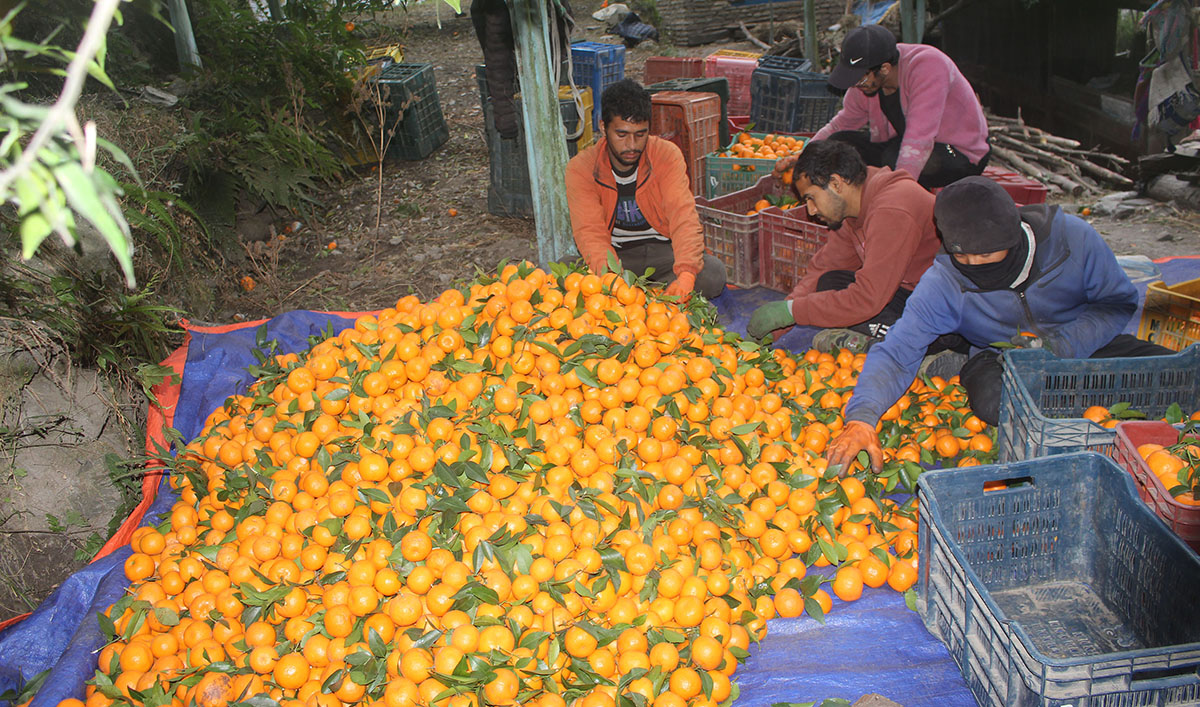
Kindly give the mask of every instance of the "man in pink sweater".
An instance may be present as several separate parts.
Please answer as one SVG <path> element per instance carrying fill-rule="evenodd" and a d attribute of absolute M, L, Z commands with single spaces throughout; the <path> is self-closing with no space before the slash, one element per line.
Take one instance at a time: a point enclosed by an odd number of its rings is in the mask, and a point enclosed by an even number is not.
<path fill-rule="evenodd" d="M 926 188 L 942 187 L 964 177 L 982 173 L 990 153 L 987 124 L 978 99 L 970 84 L 947 55 L 928 45 L 896 43 L 891 31 L 874 23 L 851 31 L 844 40 L 839 62 L 829 77 L 829 85 L 846 92 L 841 110 L 815 135 L 815 139 L 831 138 L 853 144 L 869 166 L 887 166 L 910 173 Z"/>
<path fill-rule="evenodd" d="M 888 327 L 898 319 L 911 292 L 941 247 L 933 221 L 934 197 L 905 172 L 865 166 L 859 154 L 848 144 L 833 140 L 811 141 L 796 161 L 792 188 L 813 218 L 832 229 L 826 244 L 812 257 L 806 273 L 786 299 L 761 306 L 752 315 L 747 332 L 753 339 L 796 324 L 827 328 L 814 337 L 813 346 L 825 352 L 844 347 L 859 352 L 884 335 Z"/>

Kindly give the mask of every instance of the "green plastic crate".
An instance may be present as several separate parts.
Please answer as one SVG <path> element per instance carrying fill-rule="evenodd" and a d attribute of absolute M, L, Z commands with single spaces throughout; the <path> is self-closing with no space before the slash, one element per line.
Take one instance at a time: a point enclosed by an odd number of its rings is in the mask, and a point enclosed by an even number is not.
<path fill-rule="evenodd" d="M 705 156 L 705 196 L 710 199 L 744 189 L 752 186 L 763 176 L 772 174 L 776 159 L 761 159 L 734 157 L 720 157 L 722 150 Z M 769 133 L 749 132 L 752 137 L 763 138 Z M 806 141 L 812 136 L 802 135 L 790 135 Z M 732 146 L 732 141 L 726 149 Z"/>

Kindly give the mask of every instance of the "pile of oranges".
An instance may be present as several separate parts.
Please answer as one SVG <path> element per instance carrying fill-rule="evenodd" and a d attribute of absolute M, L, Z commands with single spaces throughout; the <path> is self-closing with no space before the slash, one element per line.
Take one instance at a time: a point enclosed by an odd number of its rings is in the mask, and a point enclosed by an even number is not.
<path fill-rule="evenodd" d="M 720 157 L 734 157 L 775 160 L 781 157 L 800 153 L 803 149 L 806 139 L 793 136 L 769 134 L 759 137 L 744 131 L 737 134 L 728 149 L 720 153 Z"/>
<path fill-rule="evenodd" d="M 898 505 L 883 494 L 910 488 L 921 462 L 986 462 L 991 439 L 965 405 L 962 388 L 938 379 L 916 383 L 880 424 L 889 460 L 882 475 L 839 475 L 821 459 L 863 363 L 863 355 L 774 352 L 721 331 L 706 303 L 673 304 L 644 289 L 631 277 L 512 264 L 425 304 L 411 296 L 300 354 L 274 356 L 245 395 L 233 395 L 177 457 L 170 481 L 180 496 L 163 524 L 137 530 L 125 568 L 130 591 L 100 618 L 111 640 L 98 654 L 98 671 L 86 688 L 86 705 L 140 704 L 219 707 L 255 697 L 289 707 L 452 705 L 610 706 L 622 696 L 659 707 L 721 704 L 736 696 L 733 674 L 774 616 L 824 618 L 836 597 L 851 602 L 868 586 L 908 591 L 916 580 L 915 500 Z"/>

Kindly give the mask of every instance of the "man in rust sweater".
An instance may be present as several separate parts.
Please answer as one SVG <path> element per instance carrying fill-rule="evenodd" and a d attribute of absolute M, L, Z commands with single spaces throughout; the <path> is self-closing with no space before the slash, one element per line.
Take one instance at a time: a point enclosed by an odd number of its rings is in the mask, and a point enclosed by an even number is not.
<path fill-rule="evenodd" d="M 695 290 L 710 299 L 722 293 L 726 279 L 725 264 L 704 252 L 703 235 L 680 148 L 667 140 L 649 135 L 651 101 L 649 93 L 633 80 L 623 80 L 608 87 L 601 96 L 603 138 L 571 159 L 566 168 L 567 199 L 576 246 L 587 265 L 597 273 L 606 269 L 610 256 L 615 256 L 622 267 L 641 275 L 652 269 L 651 279 L 665 285 L 665 294 L 687 298 Z"/>
<path fill-rule="evenodd" d="M 795 164 L 792 187 L 813 218 L 832 229 L 826 244 L 812 257 L 806 273 L 786 299 L 761 306 L 753 314 L 747 331 L 754 339 L 795 324 L 827 328 L 814 337 L 813 346 L 826 352 L 840 347 L 862 352 L 875 340 L 881 339 L 903 311 L 906 300 L 940 248 L 933 220 L 934 196 L 921 187 L 910 173 L 866 166 L 857 151 L 846 143 L 832 140 L 813 141 L 808 144 Z"/>

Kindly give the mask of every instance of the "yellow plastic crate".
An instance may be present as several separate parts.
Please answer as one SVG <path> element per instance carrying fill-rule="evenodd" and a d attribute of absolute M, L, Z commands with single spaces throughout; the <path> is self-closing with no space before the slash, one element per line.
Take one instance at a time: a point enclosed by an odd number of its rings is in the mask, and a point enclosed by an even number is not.
<path fill-rule="evenodd" d="M 404 53 L 402 45 L 396 44 L 368 47 L 364 52 L 365 64 L 355 70 L 355 77 L 360 81 L 368 81 L 373 79 L 386 67 L 395 63 L 403 63 Z"/>
<path fill-rule="evenodd" d="M 595 142 L 592 121 L 584 119 L 583 124 L 583 130 L 576 142 L 577 150 L 581 150 Z M 591 87 L 583 87 L 577 89 L 580 93 L 580 101 L 582 105 L 581 115 L 586 118 L 592 115 L 594 106 Z M 560 102 L 573 100 L 572 90 L 571 86 L 560 86 L 558 95 Z"/>
<path fill-rule="evenodd" d="M 1200 343 L 1200 277 L 1168 287 L 1161 281 L 1151 283 L 1148 287 L 1138 333 L 1139 338 L 1151 341 L 1172 350 L 1180 351 L 1192 344 Z"/>
<path fill-rule="evenodd" d="M 404 60 L 404 54 L 402 45 L 396 44 L 368 48 L 365 54 L 366 60 L 368 64 L 376 63 L 389 58 L 393 63 L 402 63 Z"/>

